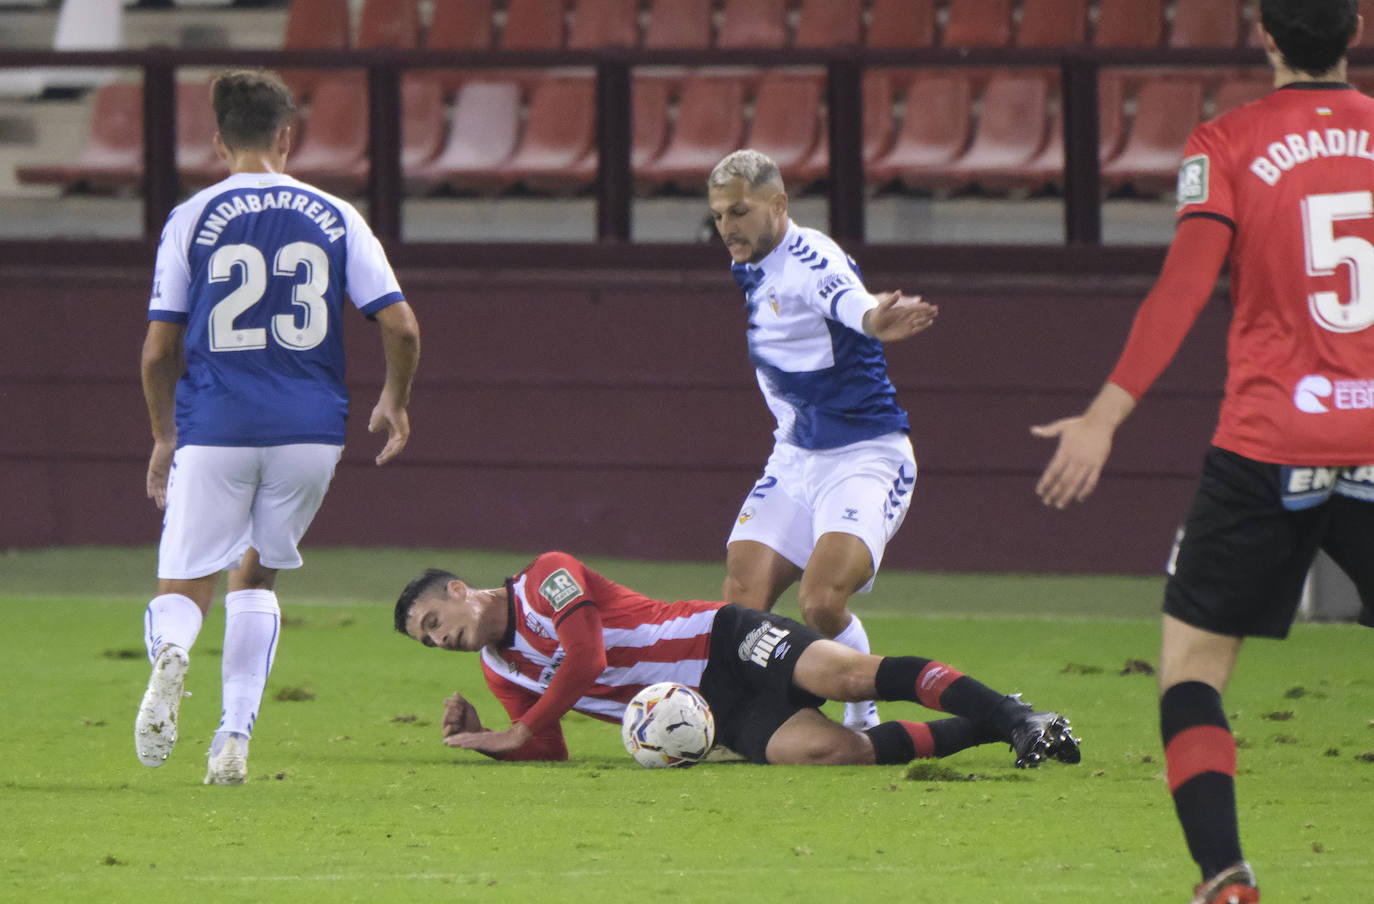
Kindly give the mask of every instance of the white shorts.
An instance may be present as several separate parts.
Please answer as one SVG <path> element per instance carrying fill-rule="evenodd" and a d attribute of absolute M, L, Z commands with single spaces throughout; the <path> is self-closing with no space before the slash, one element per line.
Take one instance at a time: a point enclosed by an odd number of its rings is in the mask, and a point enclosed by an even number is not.
<path fill-rule="evenodd" d="M 293 444 L 267 447 L 184 446 L 176 451 L 168 483 L 166 509 L 159 553 L 158 578 L 163 579 L 195 579 L 239 566 L 249 546 L 257 551 L 262 566 L 275 569 L 300 567 L 302 561 L 296 547 L 321 505 L 343 447 L 325 444 Z"/>
<path fill-rule="evenodd" d="M 777 442 L 760 478 L 743 504 L 726 544 L 745 539 L 762 543 L 804 570 L 818 539 L 825 533 L 838 532 L 857 536 L 870 550 L 875 577 L 887 544 L 904 520 L 916 477 L 916 463 L 910 442 L 905 433 L 895 433 L 833 449 L 813 451 Z M 872 586 L 871 578 L 859 592 L 867 592 Z"/>

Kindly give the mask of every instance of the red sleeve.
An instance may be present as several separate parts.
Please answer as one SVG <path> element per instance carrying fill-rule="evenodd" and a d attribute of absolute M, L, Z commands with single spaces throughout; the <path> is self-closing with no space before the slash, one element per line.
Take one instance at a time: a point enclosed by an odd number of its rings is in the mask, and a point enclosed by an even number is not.
<path fill-rule="evenodd" d="M 1158 279 L 1138 310 L 1125 347 L 1108 380 L 1139 400 L 1171 361 L 1189 330 L 1211 295 L 1217 277 L 1230 249 L 1233 233 L 1230 225 L 1210 216 L 1195 216 L 1181 220 Z"/>
<path fill-rule="evenodd" d="M 538 731 L 520 749 L 498 756 L 500 760 L 523 761 L 537 760 L 552 761 L 566 761 L 568 757 L 567 747 L 559 722 L 555 720 L 552 724 Z M 516 722 L 538 702 L 539 695 L 491 673 L 487 673 L 487 685 L 506 710 L 512 723 Z"/>
<path fill-rule="evenodd" d="M 601 620 L 596 606 L 589 601 L 584 601 L 559 614 L 555 627 L 564 656 L 547 688 L 536 703 L 517 720 L 524 723 L 538 736 L 550 725 L 554 725 L 594 684 L 597 677 L 605 670 L 607 663 Z"/>

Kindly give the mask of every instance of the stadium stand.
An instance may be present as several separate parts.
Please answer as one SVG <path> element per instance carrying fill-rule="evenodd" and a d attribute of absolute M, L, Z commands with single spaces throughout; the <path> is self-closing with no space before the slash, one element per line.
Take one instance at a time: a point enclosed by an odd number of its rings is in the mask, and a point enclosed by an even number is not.
<path fill-rule="evenodd" d="M 355 46 L 360 49 L 390 48 L 395 49 L 413 49 L 421 46 L 421 20 L 418 0 L 364 0 L 359 16 Z"/>
<path fill-rule="evenodd" d="M 587 186 L 585 161 L 591 154 L 595 139 L 595 115 L 594 82 L 589 78 L 547 77 L 536 82 L 530 96 L 524 135 L 515 153 L 497 169 L 505 188 L 518 184 L 533 191 L 569 194 Z"/>
<path fill-rule="evenodd" d="M 366 185 L 369 171 L 367 151 L 369 126 L 366 82 L 362 74 L 355 71 L 333 72 L 330 77 L 317 85 L 308 109 L 304 135 L 299 147 L 291 156 L 290 171 L 294 176 L 333 193 L 347 196 L 359 194 Z"/>
<path fill-rule="evenodd" d="M 1031 193 L 1062 190 L 1065 156 L 1062 109 L 1056 107 L 1042 149 L 1026 162 L 1008 166 L 990 165 L 979 174 L 980 184 L 989 189 Z M 1098 90 L 1099 122 L 1099 164 L 1113 159 L 1120 150 L 1123 133 L 1125 85 L 1124 79 L 1105 73 L 1099 80 Z"/>
<path fill-rule="evenodd" d="M 422 168 L 435 159 L 442 150 L 446 134 L 446 111 L 444 83 L 440 77 L 428 72 L 407 74 L 402 80 L 402 128 L 401 165 L 403 173 Z"/>
<path fill-rule="evenodd" d="M 213 138 L 217 129 L 207 81 L 178 82 L 176 99 L 177 119 L 177 167 L 182 186 L 188 189 L 196 189 L 215 182 L 227 175 L 227 167 L 214 150 Z"/>
<path fill-rule="evenodd" d="M 520 85 L 514 80 L 488 80 L 474 78 L 461 84 L 455 99 L 447 137 L 441 152 L 429 162 L 404 171 L 403 180 L 406 190 L 413 194 L 424 194 L 444 186 L 460 191 L 495 192 L 504 184 L 498 170 L 514 153 L 518 143 L 520 123 Z"/>
<path fill-rule="evenodd" d="M 493 0 L 434 0 L 431 19 L 424 38 L 427 49 L 464 51 L 471 50 L 487 50 L 493 47 Z M 425 73 L 439 81 L 446 98 L 455 94 L 465 75 L 463 71 L 436 69 Z"/>
<path fill-rule="evenodd" d="M 636 0 L 578 0 L 573 12 L 573 17 L 568 36 L 568 47 L 572 49 L 588 49 L 613 46 L 634 47 L 638 45 L 638 13 Z"/>
<path fill-rule="evenodd" d="M 1104 186 L 1112 192 L 1127 188 L 1141 195 L 1160 195 L 1175 188 L 1180 158 L 1190 131 L 1201 121 L 1204 93 L 1202 81 L 1197 78 L 1156 78 L 1143 81 L 1136 100 L 1134 116 L 1123 148 L 1119 155 L 1102 166 L 1101 174 Z"/>
<path fill-rule="evenodd" d="M 1175 48 L 1200 47 L 1236 47 L 1240 42 L 1241 12 L 1238 0 L 1175 0 L 1173 21 L 1167 44 Z"/>
<path fill-rule="evenodd" d="M 904 180 L 908 185 L 946 192 L 975 188 L 1000 190 L 1004 184 L 990 184 L 985 173 L 993 169 L 1016 171 L 1030 162 L 1044 145 L 1047 121 L 1049 80 L 1044 74 L 1007 71 L 1000 71 L 991 75 L 982 94 L 981 110 L 971 143 L 961 155 L 943 164 L 925 167 L 908 174 Z"/>
<path fill-rule="evenodd" d="M 867 46 L 878 48 L 922 48 L 935 46 L 937 20 L 934 0 L 873 0 L 866 37 Z"/>
<path fill-rule="evenodd" d="M 804 48 L 815 48 L 852 45 L 860 45 L 863 19 L 860 0 L 802 0 L 798 12 L 798 23 L 793 46 Z"/>
<path fill-rule="evenodd" d="M 786 0 L 725 0 L 720 28 L 717 35 L 716 46 L 722 48 L 781 48 L 787 45 L 786 16 Z"/>
<path fill-rule="evenodd" d="M 921 174 L 933 167 L 947 164 L 964 152 L 970 134 L 973 93 L 971 80 L 962 73 L 923 71 L 906 88 L 903 121 L 891 149 L 867 168 L 867 181 L 880 187 L 897 181 L 908 188 L 924 188 Z"/>
<path fill-rule="evenodd" d="M 143 124 L 141 84 L 115 82 L 97 90 L 88 136 L 74 160 L 68 163 L 20 165 L 16 169 L 16 179 L 22 185 L 56 185 L 68 190 L 84 189 L 96 192 L 111 192 L 136 187 L 142 178 Z"/>
<path fill-rule="evenodd" d="M 1012 6 L 1010 0 L 950 0 L 947 10 L 942 45 L 949 47 L 1000 47 L 1009 45 L 1011 40 Z"/>
<path fill-rule="evenodd" d="M 1065 47 L 1082 43 L 1086 40 L 1087 28 L 1087 0 L 1025 0 L 1016 35 L 1015 44 L 1020 47 Z"/>
<path fill-rule="evenodd" d="M 351 44 L 351 18 L 348 0 L 289 0 L 282 44 L 286 49 L 307 49 L 338 50 L 347 49 Z M 330 75 L 329 70 L 288 69 L 281 73 L 299 103 L 307 103 L 319 82 Z"/>
<path fill-rule="evenodd" d="M 650 49 L 704 49 L 711 47 L 712 25 L 712 15 L 711 0 L 653 0 L 643 43 L 644 47 Z"/>
<path fill-rule="evenodd" d="M 1099 0 L 1097 18 L 1092 42 L 1099 47 L 1156 47 L 1161 45 L 1163 39 L 1164 17 L 1163 0 Z"/>
<path fill-rule="evenodd" d="M 559 49 L 565 44 L 564 0 L 508 0 L 504 28 L 502 33 L 501 46 L 507 49 Z"/>
<path fill-rule="evenodd" d="M 635 184 L 642 191 L 668 186 L 695 193 L 703 191 L 704 177 L 722 157 L 741 146 L 744 126 L 745 78 L 695 74 L 684 80 L 680 93 L 676 126 L 663 153 L 634 173 Z"/>
<path fill-rule="evenodd" d="M 1229 111 L 1266 95 L 1274 89 L 1272 74 L 1244 76 L 1228 80 L 1218 88 L 1213 104 L 1212 119 Z"/>
<path fill-rule="evenodd" d="M 813 76 L 776 73 L 765 75 L 760 81 L 754 99 L 753 121 L 746 143 L 771 157 L 778 165 L 785 183 L 791 185 L 795 191 L 804 191 L 806 184 L 801 176 L 820 136 L 819 112 L 823 88 L 822 79 Z"/>
<path fill-rule="evenodd" d="M 883 69 L 866 72 L 863 81 L 863 133 L 862 156 L 865 167 L 869 166 L 891 148 L 894 138 L 895 122 L 894 111 L 896 78 L 893 71 Z M 827 132 L 827 118 L 822 109 L 818 125 L 819 138 L 810 157 L 796 169 L 795 178 L 801 185 L 812 185 L 827 178 L 829 170 L 829 146 Z"/>

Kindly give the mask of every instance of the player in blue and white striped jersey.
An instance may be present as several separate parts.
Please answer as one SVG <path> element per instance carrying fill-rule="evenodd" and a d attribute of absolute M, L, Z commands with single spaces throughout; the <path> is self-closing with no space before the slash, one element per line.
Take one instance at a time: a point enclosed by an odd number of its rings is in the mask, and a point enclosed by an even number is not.
<path fill-rule="evenodd" d="M 217 76 L 210 89 L 217 120 L 216 148 L 229 166 L 229 177 L 199 192 L 170 213 L 159 246 L 141 369 L 154 440 L 147 476 L 147 494 L 166 511 L 158 561 L 159 592 L 145 611 L 145 640 L 153 671 L 135 723 L 136 753 L 146 766 L 160 766 L 176 743 L 176 720 L 191 648 L 211 604 L 219 572 L 229 570 L 222 671 L 223 715 L 211 746 L 206 784 L 239 784 L 245 779 L 248 741 L 274 657 L 281 613 L 273 588 L 277 570 L 301 566 L 297 545 L 321 504 L 342 450 L 348 402 L 344 379 L 343 317 L 346 300 L 379 325 L 388 374 L 368 427 L 388 434 L 378 465 L 398 455 L 409 437 L 407 406 L 419 349 L 418 326 L 378 241 L 352 205 L 284 174 L 294 106 L 287 87 L 271 72 L 236 71 Z"/>
<path fill-rule="evenodd" d="M 824 233 L 792 223 L 781 176 L 775 163 L 764 154 L 747 148 L 726 156 L 708 178 L 708 200 L 714 222 L 732 257 L 734 276 L 744 293 L 749 354 L 765 399 L 777 422 L 774 448 L 762 475 L 746 497 L 728 541 L 724 600 L 770 610 L 783 591 L 800 578 L 799 603 L 806 624 L 862 652 L 869 652 L 868 638 L 859 619 L 848 610 L 849 596 L 870 589 L 886 545 L 904 519 L 917 472 L 906 420 L 886 371 L 883 343 L 907 338 L 929 327 L 938 312 L 934 305 L 896 292 L 873 295 L 866 290 L 856 264 Z M 873 702 L 846 704 L 845 724 L 860 730 L 879 723 Z"/>

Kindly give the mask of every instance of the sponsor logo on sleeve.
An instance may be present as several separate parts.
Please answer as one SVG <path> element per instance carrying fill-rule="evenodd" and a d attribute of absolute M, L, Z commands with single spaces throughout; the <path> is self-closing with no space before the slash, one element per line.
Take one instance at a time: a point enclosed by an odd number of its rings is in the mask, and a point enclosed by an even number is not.
<path fill-rule="evenodd" d="M 548 576 L 539 586 L 539 592 L 548 602 L 555 611 L 560 610 L 577 597 L 583 594 L 583 590 L 577 582 L 565 568 L 559 568 Z"/>
<path fill-rule="evenodd" d="M 1202 203 L 1208 200 L 1209 192 L 1209 158 L 1205 155 L 1196 155 L 1184 159 L 1180 166 L 1177 184 L 1177 205 L 1180 209 L 1189 204 Z"/>

